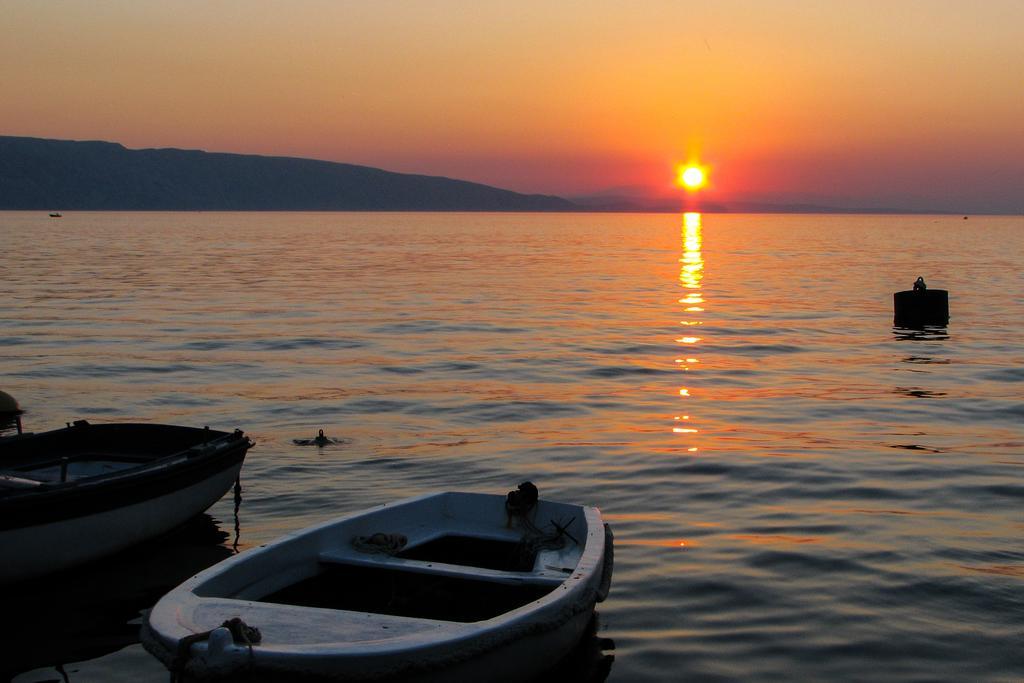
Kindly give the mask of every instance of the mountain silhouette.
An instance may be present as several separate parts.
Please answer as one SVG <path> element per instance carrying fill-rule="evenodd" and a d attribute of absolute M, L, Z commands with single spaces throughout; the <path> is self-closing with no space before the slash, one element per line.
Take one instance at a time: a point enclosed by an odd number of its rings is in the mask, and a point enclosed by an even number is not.
<path fill-rule="evenodd" d="M 220 153 L 175 149 L 128 149 L 117 143 L 0 136 L 0 210 L 326 210 L 379 211 L 571 211 L 579 207 L 556 196 L 522 194 L 481 184 L 441 177 L 390 172 L 370 167 L 308 159 Z"/>

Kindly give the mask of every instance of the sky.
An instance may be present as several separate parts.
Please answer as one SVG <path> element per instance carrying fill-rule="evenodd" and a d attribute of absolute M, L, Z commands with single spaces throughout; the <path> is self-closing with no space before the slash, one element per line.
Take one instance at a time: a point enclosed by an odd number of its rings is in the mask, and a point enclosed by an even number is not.
<path fill-rule="evenodd" d="M 604 192 L 672 197 L 678 164 L 696 160 L 708 169 L 707 201 L 797 203 L 970 212 L 1024 213 L 1024 4 L 1023 0 L 948 0 L 766 1 L 507 2 L 434 0 L 292 1 L 0 0 L 0 134 L 119 142 L 130 148 L 167 147 L 314 158 L 476 181 L 524 192 L 573 196 Z"/>

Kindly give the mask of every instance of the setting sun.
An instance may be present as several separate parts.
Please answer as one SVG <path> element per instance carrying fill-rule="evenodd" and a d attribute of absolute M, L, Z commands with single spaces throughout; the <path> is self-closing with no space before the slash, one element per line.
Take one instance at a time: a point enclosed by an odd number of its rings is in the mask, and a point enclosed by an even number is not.
<path fill-rule="evenodd" d="M 679 184 L 689 190 L 697 190 L 704 186 L 706 181 L 706 176 L 703 169 L 694 165 L 680 167 L 679 171 L 678 180 Z"/>

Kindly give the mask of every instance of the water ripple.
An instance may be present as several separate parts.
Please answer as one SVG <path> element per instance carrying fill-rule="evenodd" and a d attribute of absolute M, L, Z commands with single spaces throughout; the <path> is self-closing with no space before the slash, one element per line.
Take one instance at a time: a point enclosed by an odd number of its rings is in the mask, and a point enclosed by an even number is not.
<path fill-rule="evenodd" d="M 51 221 L 43 214 L 8 212 L 0 216 L 0 235 L 8 245 L 32 234 L 32 247 L 2 261 L 6 294 L 0 305 L 3 388 L 21 402 L 27 428 L 39 431 L 76 419 L 170 422 L 243 429 L 258 442 L 244 463 L 241 552 L 300 527 L 397 498 L 450 488 L 503 493 L 527 478 L 540 485 L 542 496 L 600 505 L 616 531 L 616 569 L 611 596 L 601 607 L 601 634 L 617 642 L 612 681 L 938 681 L 1009 681 L 1024 678 L 1021 432 L 1024 404 L 1020 396 L 1024 234 L 1018 218 L 917 216 L 729 215 L 556 214 L 412 214 L 82 213 Z M 952 320 L 942 329 L 893 329 L 892 294 L 921 274 L 951 292 Z M 162 669 L 136 645 L 76 666 L 84 680 L 159 679 Z M 294 444 L 322 429 L 344 443 L 316 450 Z M 210 510 L 217 520 L 234 518 L 230 495 Z"/>

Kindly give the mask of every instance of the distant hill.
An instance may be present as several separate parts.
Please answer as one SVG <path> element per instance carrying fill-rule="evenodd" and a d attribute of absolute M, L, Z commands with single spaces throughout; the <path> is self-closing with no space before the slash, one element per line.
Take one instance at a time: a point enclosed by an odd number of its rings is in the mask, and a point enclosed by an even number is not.
<path fill-rule="evenodd" d="M 479 184 L 440 177 L 395 173 L 369 167 L 306 159 L 218 153 L 175 149 L 128 149 L 114 142 L 85 142 L 0 136 L 0 209 L 45 210 L 232 210 L 475 211 L 571 211 L 580 208 L 563 198 L 543 195 L 527 195 Z"/>
<path fill-rule="evenodd" d="M 810 204 L 732 201 L 714 203 L 701 200 L 690 209 L 708 213 L 786 213 L 807 214 L 828 213 L 851 214 L 892 214 L 915 213 L 914 210 L 878 207 L 857 208 Z M 644 196 L 640 194 L 618 193 L 610 192 L 568 197 L 582 211 L 605 212 L 677 213 L 684 210 L 685 198 L 681 195 L 673 198 Z"/>

